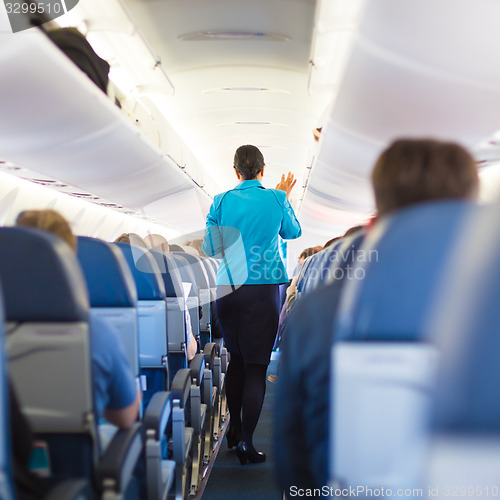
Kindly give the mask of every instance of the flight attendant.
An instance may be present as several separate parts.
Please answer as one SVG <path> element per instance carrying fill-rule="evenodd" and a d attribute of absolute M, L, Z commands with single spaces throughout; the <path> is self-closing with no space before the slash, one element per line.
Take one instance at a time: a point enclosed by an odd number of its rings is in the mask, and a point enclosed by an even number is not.
<path fill-rule="evenodd" d="M 261 183 L 264 173 L 264 158 L 259 149 L 251 144 L 238 147 L 234 157 L 234 168 L 239 184 L 232 190 L 216 195 L 207 217 L 206 230 L 202 248 L 206 255 L 222 258 L 217 275 L 217 291 L 216 310 L 227 348 L 231 355 L 226 378 L 226 392 L 230 418 L 230 424 L 227 434 L 228 447 L 237 446 L 236 452 L 241 464 L 262 462 L 266 459 L 265 454 L 257 451 L 253 445 L 253 435 L 261 412 L 266 386 L 266 373 L 277 331 L 280 308 L 279 285 L 288 282 L 287 272 L 279 253 L 279 237 L 286 239 L 298 238 L 301 234 L 301 227 L 288 200 L 289 195 L 295 183 L 292 175 L 283 176 L 276 189 L 265 189 Z"/>

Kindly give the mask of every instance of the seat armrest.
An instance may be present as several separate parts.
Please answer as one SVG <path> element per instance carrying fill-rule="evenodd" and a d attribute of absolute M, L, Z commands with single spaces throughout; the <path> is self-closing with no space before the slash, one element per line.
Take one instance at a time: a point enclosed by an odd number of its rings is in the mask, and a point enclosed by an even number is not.
<path fill-rule="evenodd" d="M 63 482 L 52 488 L 48 494 L 44 496 L 44 500 L 83 500 L 88 498 L 89 493 L 87 480 L 68 480 Z"/>
<path fill-rule="evenodd" d="M 142 424 L 137 422 L 130 428 L 126 430 L 120 430 L 116 433 L 99 463 L 96 469 L 96 479 L 101 491 L 111 490 L 115 492 L 124 492 L 133 474 L 133 472 L 138 460 L 143 453 L 144 443 L 144 430 Z"/>
<path fill-rule="evenodd" d="M 199 386 L 201 385 L 205 368 L 205 355 L 201 353 L 200 354 L 196 354 L 189 364 L 189 368 L 191 372 L 191 375 L 193 383 Z"/>
<path fill-rule="evenodd" d="M 173 396 L 171 392 L 160 391 L 154 394 L 148 405 L 143 418 L 143 422 L 145 429 L 147 435 L 149 431 L 154 431 L 154 437 L 157 441 L 161 440 L 172 414 L 172 404 Z"/>
<path fill-rule="evenodd" d="M 212 371 L 217 351 L 217 347 L 215 343 L 211 342 L 205 345 L 203 350 L 203 354 L 205 354 L 206 361 L 208 364 L 210 369 Z"/>
<path fill-rule="evenodd" d="M 216 338 L 218 339 L 214 339 L 213 343 L 215 344 L 216 348 L 216 357 L 220 357 L 220 355 L 224 346 L 224 339 L 222 338 Z"/>
<path fill-rule="evenodd" d="M 174 400 L 179 400 L 181 408 L 184 408 L 188 399 L 191 386 L 191 373 L 189 369 L 181 369 L 177 371 L 177 372 L 172 382 L 171 388 L 172 396 Z"/>

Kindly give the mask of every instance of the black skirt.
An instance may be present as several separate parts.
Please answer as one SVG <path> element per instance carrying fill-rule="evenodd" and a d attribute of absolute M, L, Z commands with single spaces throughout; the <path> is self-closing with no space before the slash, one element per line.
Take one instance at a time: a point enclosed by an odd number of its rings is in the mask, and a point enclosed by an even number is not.
<path fill-rule="evenodd" d="M 239 285 L 233 292 L 229 286 L 217 286 L 216 310 L 219 322 L 227 349 L 232 354 L 241 356 L 244 363 L 262 364 L 269 365 L 271 354 L 277 332 L 280 308 L 279 284 L 274 284 Z"/>

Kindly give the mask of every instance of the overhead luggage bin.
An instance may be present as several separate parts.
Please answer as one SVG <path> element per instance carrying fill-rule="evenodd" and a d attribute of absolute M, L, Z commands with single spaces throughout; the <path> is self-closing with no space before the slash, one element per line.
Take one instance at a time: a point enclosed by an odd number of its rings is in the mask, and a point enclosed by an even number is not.
<path fill-rule="evenodd" d="M 325 122 L 300 212 L 302 225 L 321 241 L 332 228 L 332 220 L 341 225 L 352 224 L 368 216 L 375 207 L 371 200 L 369 177 L 377 157 L 390 142 L 399 137 L 422 136 L 456 140 L 479 153 L 482 142 L 498 130 L 498 114 L 500 110 L 500 70 L 490 62 L 497 57 L 498 36 L 494 21 L 500 16 L 500 4 L 491 1 L 445 0 L 438 2 L 430 0 L 410 0 L 402 3 L 397 0 L 366 0 L 356 20 L 356 29 L 343 72 L 335 89 L 334 99 Z M 472 25 L 482 26 L 477 30 L 471 29 Z"/>
<path fill-rule="evenodd" d="M 82 189 L 106 199 L 133 209 L 144 209 L 145 213 L 152 216 L 156 214 L 154 207 L 170 196 L 176 195 L 176 202 L 185 198 L 198 202 L 183 216 L 184 230 L 203 227 L 205 214 L 211 199 L 179 166 L 166 152 L 161 150 L 142 134 L 120 111 L 70 60 L 49 41 L 43 33 L 34 29 L 27 32 L 4 37 L 0 59 L 0 85 L 2 89 L 0 100 L 3 116 L 0 132 L 0 147 L 3 159 Z M 167 212 L 160 214 L 165 222 L 177 226 L 176 215 Z M 148 212 L 147 206 L 154 203 L 153 208 Z"/>

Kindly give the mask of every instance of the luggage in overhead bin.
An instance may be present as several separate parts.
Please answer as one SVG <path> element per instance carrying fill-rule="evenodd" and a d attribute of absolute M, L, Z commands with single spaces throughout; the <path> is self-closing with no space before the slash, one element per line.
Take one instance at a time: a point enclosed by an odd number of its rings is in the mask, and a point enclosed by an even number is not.
<path fill-rule="evenodd" d="M 55 45 L 59 47 L 73 62 L 76 65 L 105 93 L 107 93 L 110 66 L 108 62 L 98 56 L 83 34 L 79 32 L 76 28 L 61 28 L 47 31 L 47 35 Z"/>

